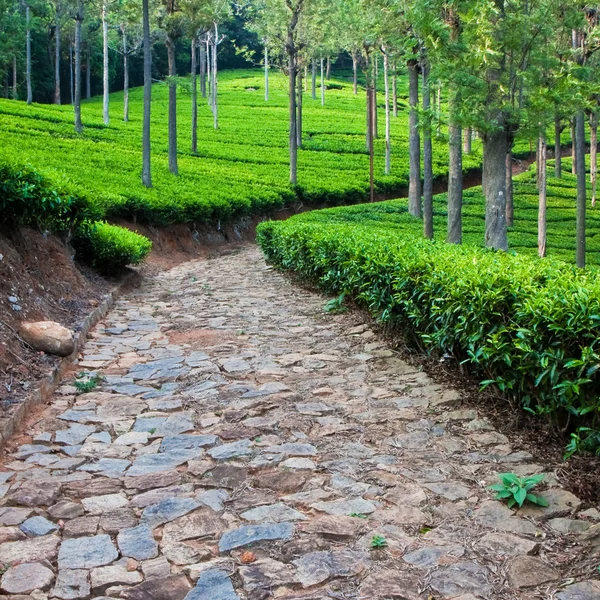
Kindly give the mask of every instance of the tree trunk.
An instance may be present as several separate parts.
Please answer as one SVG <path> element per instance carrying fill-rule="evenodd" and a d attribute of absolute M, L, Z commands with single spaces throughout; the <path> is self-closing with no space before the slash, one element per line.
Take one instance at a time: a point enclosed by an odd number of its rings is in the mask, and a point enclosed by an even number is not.
<path fill-rule="evenodd" d="M 199 45 L 200 53 L 200 84 L 202 97 L 206 98 L 207 94 L 206 85 L 207 61 L 207 57 L 204 43 L 200 41 Z"/>
<path fill-rule="evenodd" d="M 81 35 L 83 18 L 83 0 L 79 0 L 78 5 L 78 10 L 75 22 L 75 79 L 74 102 L 74 119 L 75 131 L 80 134 L 83 130 L 81 118 L 81 44 Z"/>
<path fill-rule="evenodd" d="M 91 96 L 91 53 L 90 44 L 91 43 L 87 42 L 86 47 L 86 99 L 90 100 Z"/>
<path fill-rule="evenodd" d="M 55 33 L 55 79 L 54 104 L 61 105 L 60 82 L 60 17 L 59 6 L 57 2 L 56 12 Z"/>
<path fill-rule="evenodd" d="M 555 178 L 561 178 L 562 172 L 561 140 L 561 120 L 558 114 L 559 113 L 555 113 L 554 126 L 554 148 L 555 170 Z"/>
<path fill-rule="evenodd" d="M 142 0 L 143 18 L 143 61 L 144 83 L 143 106 L 143 155 L 142 182 L 144 186 L 148 188 L 152 187 L 151 168 L 151 141 L 150 137 L 151 129 L 151 121 L 152 67 L 151 42 L 150 37 L 149 10 L 149 0 Z"/>
<path fill-rule="evenodd" d="M 320 63 L 321 85 L 321 104 L 324 105 L 325 103 L 325 89 L 324 68 L 324 60 L 325 59 L 321 58 Z"/>
<path fill-rule="evenodd" d="M 374 196 L 374 146 L 373 123 L 374 116 L 373 103 L 374 102 L 373 87 L 372 81 L 368 80 L 367 83 L 367 143 L 369 155 L 369 164 L 370 194 L 370 202 L 373 203 L 375 199 Z"/>
<path fill-rule="evenodd" d="M 576 263 L 578 267 L 584 268 L 586 263 L 586 176 L 585 153 L 585 122 L 583 110 L 579 110 L 575 118 L 576 124 L 575 144 L 576 148 L 577 178 L 577 199 L 576 222 Z"/>
<path fill-rule="evenodd" d="M 213 118 L 214 130 L 218 129 L 218 78 L 217 74 L 218 70 L 218 28 L 217 23 L 214 23 L 214 41 L 212 55 L 213 62 L 212 65 L 212 92 L 213 114 Z"/>
<path fill-rule="evenodd" d="M 168 159 L 169 169 L 172 174 L 178 175 L 177 138 L 177 88 L 175 80 L 176 74 L 176 55 L 175 40 L 167 34 L 166 42 L 168 59 L 169 88 L 168 103 Z"/>
<path fill-rule="evenodd" d="M 396 65 L 394 62 L 393 68 L 394 74 L 393 72 L 392 93 L 392 97 L 393 115 L 396 119 L 398 116 L 398 99 L 397 76 L 397 72 Z"/>
<path fill-rule="evenodd" d="M 418 97 L 419 93 L 418 72 L 418 65 L 416 60 L 409 60 L 408 65 L 409 91 L 409 183 L 408 209 L 410 214 L 415 217 L 421 218 L 421 190 L 420 167 L 420 138 L 418 125 Z"/>
<path fill-rule="evenodd" d="M 70 80 L 70 93 L 71 105 L 74 105 L 74 77 L 73 54 L 73 43 L 74 42 L 70 41 L 69 46 L 69 58 Z"/>
<path fill-rule="evenodd" d="M 269 101 L 269 67 L 268 48 L 265 42 L 264 49 L 264 65 L 265 87 L 265 101 Z"/>
<path fill-rule="evenodd" d="M 571 139 L 572 147 L 571 145 L 572 163 L 572 174 L 577 174 L 577 164 L 576 141 L 576 118 L 572 118 L 570 123 L 571 131 Z"/>
<path fill-rule="evenodd" d="M 463 131 L 464 140 L 463 138 L 463 153 L 469 155 L 472 151 L 472 128 L 468 128 Z"/>
<path fill-rule="evenodd" d="M 296 60 L 295 53 L 292 49 L 288 49 L 289 71 L 289 116 L 290 122 L 289 141 L 290 163 L 290 183 L 294 185 L 297 183 L 297 117 L 296 94 Z M 292 43 L 290 39 L 290 48 L 292 47 Z"/>
<path fill-rule="evenodd" d="M 326 79 L 329 81 L 331 77 L 331 61 L 330 56 L 328 56 L 326 62 Z"/>
<path fill-rule="evenodd" d="M 17 73 L 17 60 L 16 56 L 13 56 L 12 73 L 13 78 L 12 83 L 12 96 L 14 100 L 18 100 L 18 96 Z"/>
<path fill-rule="evenodd" d="M 547 149 L 545 135 L 545 131 L 541 128 L 538 141 L 538 151 L 537 153 L 539 157 L 538 168 L 539 194 L 538 219 L 538 256 L 542 258 L 546 256 L 546 242 L 547 234 L 546 219 L 547 197 L 546 185 L 547 173 L 546 162 L 547 164 Z"/>
<path fill-rule="evenodd" d="M 489 248 L 504 250 L 508 249 L 507 225 L 506 220 L 506 167 L 507 145 L 507 134 L 502 123 L 500 123 L 502 129 L 486 133 L 483 137 L 483 187 L 486 203 L 485 228 L 485 245 Z"/>
<path fill-rule="evenodd" d="M 436 104 L 436 111 L 437 133 L 438 138 L 441 134 L 441 94 L 442 86 L 441 81 L 438 81 L 437 91 Z"/>
<path fill-rule="evenodd" d="M 352 52 L 353 74 L 353 91 L 354 95 L 358 95 L 358 89 L 357 64 L 357 60 L 356 53 Z"/>
<path fill-rule="evenodd" d="M 448 183 L 447 204 L 448 210 L 447 237 L 446 242 L 454 244 L 462 244 L 462 214 L 463 192 L 462 155 L 462 134 L 461 127 L 457 118 L 457 114 L 460 108 L 460 98 L 458 94 L 452 93 L 450 107 L 449 140 L 449 166 Z"/>
<path fill-rule="evenodd" d="M 297 77 L 297 121 L 296 125 L 297 139 L 297 144 L 298 148 L 302 148 L 302 128 L 303 106 L 303 77 L 302 70 L 298 68 Z"/>
<path fill-rule="evenodd" d="M 514 223 L 514 198 L 513 187 L 512 164 L 512 160 L 513 156 L 512 151 L 512 142 L 510 139 L 507 143 L 508 148 L 505 160 L 506 168 L 506 221 L 507 227 L 513 227 Z"/>
<path fill-rule="evenodd" d="M 378 115 L 377 96 L 378 74 L 378 54 L 375 52 L 373 56 L 374 62 L 374 79 L 372 89 L 373 101 L 372 105 L 373 117 L 372 126 L 373 124 L 373 135 L 376 140 L 379 137 L 378 132 Z"/>
<path fill-rule="evenodd" d="M 104 0 L 102 4 L 102 21 L 103 43 L 103 121 L 105 125 L 108 125 L 110 120 L 109 113 L 109 58 L 108 37 L 107 0 Z"/>
<path fill-rule="evenodd" d="M 31 14 L 30 7 L 26 3 L 26 87 L 27 95 L 26 100 L 28 105 L 32 104 L 32 86 L 31 41 L 31 25 L 30 27 Z"/>
<path fill-rule="evenodd" d="M 191 151 L 195 154 L 197 151 L 197 79 L 196 75 L 197 67 L 197 60 L 196 56 L 197 50 L 197 38 L 194 34 L 191 44 L 191 98 L 192 102 L 191 145 Z"/>
<path fill-rule="evenodd" d="M 389 85 L 388 62 L 387 54 L 383 53 L 384 67 L 384 77 L 385 99 L 385 146 L 386 150 L 385 157 L 385 174 L 388 175 L 391 171 L 391 140 L 390 117 L 390 94 Z"/>
<path fill-rule="evenodd" d="M 590 116 L 590 180 L 592 187 L 592 194 L 591 205 L 595 206 L 596 202 L 597 176 L 597 161 L 598 139 L 597 135 L 598 133 L 598 116 L 596 112 L 592 112 Z"/>
<path fill-rule="evenodd" d="M 431 99 L 429 79 L 429 65 L 425 61 L 422 68 L 423 88 L 423 110 L 424 114 L 423 133 L 423 169 L 424 173 L 423 182 L 423 207 L 424 237 L 428 239 L 433 239 L 434 230 L 433 223 L 433 177 L 431 125 L 430 110 Z"/>
<path fill-rule="evenodd" d="M 127 41 L 126 31 L 124 27 L 122 28 L 123 40 L 123 59 L 124 81 L 124 88 L 123 92 L 124 104 L 124 113 L 123 117 L 125 122 L 129 122 L 129 61 Z"/>
<path fill-rule="evenodd" d="M 316 86 L 317 78 L 317 61 L 313 57 L 311 67 L 312 70 L 311 75 L 311 96 L 313 100 L 317 100 L 317 95 L 316 91 L 317 85 Z"/>

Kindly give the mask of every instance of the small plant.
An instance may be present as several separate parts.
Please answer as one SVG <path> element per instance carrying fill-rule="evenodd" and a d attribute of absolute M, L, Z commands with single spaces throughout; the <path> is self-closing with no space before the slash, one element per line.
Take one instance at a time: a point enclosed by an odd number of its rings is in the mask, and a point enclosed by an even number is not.
<path fill-rule="evenodd" d="M 544 476 L 543 474 L 520 478 L 515 473 L 502 473 L 498 475 L 501 483 L 489 486 L 489 489 L 497 492 L 495 499 L 503 500 L 507 500 L 507 505 L 510 509 L 516 505 L 520 507 L 527 501 L 533 504 L 544 507 L 548 506 L 548 502 L 543 498 L 536 496 L 530 491 L 543 480 Z"/>
<path fill-rule="evenodd" d="M 346 311 L 346 307 L 343 304 L 346 294 L 344 291 L 339 296 L 330 300 L 326 303 L 324 307 L 324 311 L 328 313 L 341 313 Z"/>
<path fill-rule="evenodd" d="M 101 379 L 98 375 L 94 375 L 88 376 L 84 373 L 79 373 L 76 379 L 73 384 L 79 394 L 87 393 L 93 391 L 98 385 Z"/>
<path fill-rule="evenodd" d="M 350 513 L 350 516 L 356 518 L 364 519 L 368 519 L 368 515 L 362 513 L 358 513 L 352 512 L 354 513 Z"/>
<path fill-rule="evenodd" d="M 384 536 L 378 535 L 374 535 L 371 540 L 370 545 L 371 549 L 378 549 L 385 548 L 387 545 L 387 541 Z"/>

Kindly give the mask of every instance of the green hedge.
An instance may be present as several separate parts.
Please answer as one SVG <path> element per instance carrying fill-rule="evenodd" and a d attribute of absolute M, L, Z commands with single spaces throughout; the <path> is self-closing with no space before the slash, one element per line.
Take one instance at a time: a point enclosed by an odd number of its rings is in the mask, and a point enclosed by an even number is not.
<path fill-rule="evenodd" d="M 81 229 L 75 237 L 73 242 L 77 252 L 78 259 L 88 263 L 101 272 L 109 274 L 124 268 L 129 265 L 136 265 L 143 261 L 152 248 L 152 242 L 144 236 L 121 227 L 102 222 L 98 222 Z"/>
<path fill-rule="evenodd" d="M 281 222 L 262 223 L 258 229 L 258 240 L 268 261 L 281 268 L 294 271 L 317 283 L 328 292 L 347 295 L 368 308 L 372 314 L 414 336 L 430 351 L 450 353 L 472 366 L 484 385 L 494 384 L 508 396 L 518 398 L 526 409 L 549 417 L 554 424 L 572 431 L 581 426 L 571 442 L 577 447 L 596 448 L 600 447 L 600 381 L 596 374 L 600 361 L 600 286 L 595 273 L 586 274 L 562 262 L 492 252 L 472 246 L 453 246 L 387 230 L 380 232 L 350 225 L 332 223 L 330 218 L 335 209 L 311 214 L 311 222 L 302 222 L 303 215 Z"/>

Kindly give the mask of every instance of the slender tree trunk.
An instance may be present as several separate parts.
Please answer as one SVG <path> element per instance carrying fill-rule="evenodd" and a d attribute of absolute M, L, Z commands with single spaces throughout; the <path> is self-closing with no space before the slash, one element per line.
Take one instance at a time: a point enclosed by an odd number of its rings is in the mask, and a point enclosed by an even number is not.
<path fill-rule="evenodd" d="M 212 111 L 213 109 L 212 94 L 212 79 L 211 72 L 212 68 L 211 47 L 210 41 L 207 35 L 206 42 L 207 69 L 208 100 L 208 103 Z"/>
<path fill-rule="evenodd" d="M 312 58 L 311 67 L 311 96 L 313 100 L 317 100 L 317 91 L 316 93 L 317 85 L 317 62 L 315 58 Z"/>
<path fill-rule="evenodd" d="M 329 81 L 331 77 L 331 61 L 330 56 L 328 56 L 326 62 L 326 79 Z"/>
<path fill-rule="evenodd" d="M 78 10 L 75 22 L 75 64 L 74 117 L 74 123 L 76 132 L 81 133 L 83 129 L 81 118 L 81 47 L 81 34 L 83 18 L 83 0 L 78 0 Z"/>
<path fill-rule="evenodd" d="M 110 120 L 109 113 L 109 56 L 108 39 L 107 0 L 104 0 L 102 4 L 102 21 L 103 43 L 103 121 L 105 125 L 108 125 Z"/>
<path fill-rule="evenodd" d="M 506 221 L 507 227 L 513 227 L 514 223 L 514 200 L 513 187 L 512 164 L 512 160 L 513 156 L 512 151 L 512 141 L 508 140 L 507 146 L 508 146 L 507 152 L 505 160 L 506 166 Z"/>
<path fill-rule="evenodd" d="M 424 173 L 423 182 L 423 207 L 424 237 L 428 239 L 433 239 L 434 230 L 433 221 L 433 167 L 430 108 L 431 102 L 429 75 L 429 65 L 425 60 L 422 67 L 423 89 L 423 103 L 424 114 L 423 133 L 423 169 Z"/>
<path fill-rule="evenodd" d="M 13 56 L 12 73 L 13 78 L 12 81 L 12 96 L 14 100 L 18 100 L 18 96 L 17 73 L 17 60 L 16 56 Z"/>
<path fill-rule="evenodd" d="M 442 86 L 441 81 L 438 81 L 436 101 L 436 110 L 437 132 L 438 138 L 441 134 L 441 96 Z"/>
<path fill-rule="evenodd" d="M 446 242 L 454 244 L 462 244 L 462 214 L 463 192 L 462 155 L 462 131 L 457 116 L 460 106 L 461 99 L 457 93 L 452 93 L 451 97 L 450 106 L 449 141 L 449 166 L 447 199 L 448 211 L 447 235 Z"/>
<path fill-rule="evenodd" d="M 320 63 L 321 85 L 321 104 L 324 105 L 325 103 L 325 89 L 324 68 L 324 60 L 325 59 L 321 58 Z"/>
<path fill-rule="evenodd" d="M 358 95 L 358 87 L 357 66 L 358 68 L 357 61 L 357 57 L 355 52 L 352 52 L 353 74 L 353 91 L 354 95 Z"/>
<path fill-rule="evenodd" d="M 379 76 L 378 67 L 378 55 L 376 51 L 373 55 L 374 63 L 374 78 L 372 91 L 373 97 L 372 109 L 373 111 L 373 134 L 375 139 L 378 139 L 378 115 L 377 96 L 378 74 Z"/>
<path fill-rule="evenodd" d="M 546 182 L 547 176 L 547 149 L 544 129 L 540 129 L 538 144 L 538 155 L 540 159 L 538 165 L 539 171 L 538 175 L 539 187 L 538 225 L 538 255 L 542 258 L 546 256 L 547 227 L 546 222 L 547 194 L 547 186 Z"/>
<path fill-rule="evenodd" d="M 472 151 L 472 128 L 468 128 L 463 131 L 464 140 L 463 138 L 463 153 L 469 155 Z"/>
<path fill-rule="evenodd" d="M 54 104 L 61 105 L 60 82 L 60 34 L 61 30 L 59 6 L 57 2 L 56 12 L 55 33 L 55 79 Z"/>
<path fill-rule="evenodd" d="M 592 112 L 590 116 L 590 180 L 592 187 L 592 194 L 591 205 L 595 207 L 596 201 L 597 175 L 598 131 L 598 116 L 596 112 Z"/>
<path fill-rule="evenodd" d="M 70 39 L 69 46 L 69 58 L 70 80 L 70 95 L 71 105 L 74 105 L 74 77 L 73 54 L 73 43 Z"/>
<path fill-rule="evenodd" d="M 264 49 L 264 65 L 265 87 L 265 101 L 269 101 L 269 66 L 268 47 L 265 42 Z"/>
<path fill-rule="evenodd" d="M 418 101 L 419 91 L 418 62 L 411 59 L 408 63 L 409 89 L 409 184 L 408 209 L 410 214 L 415 217 L 421 218 L 421 190 L 420 167 L 420 138 L 418 125 Z"/>
<path fill-rule="evenodd" d="M 212 91 L 213 113 L 213 118 L 214 130 L 218 129 L 218 74 L 217 76 L 218 70 L 218 28 L 217 23 L 214 23 L 214 36 L 215 36 L 212 56 L 213 60 L 212 71 Z"/>
<path fill-rule="evenodd" d="M 142 182 L 144 186 L 148 188 L 152 187 L 151 168 L 151 106 L 152 84 L 152 61 L 149 18 L 149 0 L 142 0 L 143 26 L 143 61 L 144 83 L 143 106 L 143 151 Z"/>
<path fill-rule="evenodd" d="M 577 174 L 577 163 L 576 140 L 576 118 L 573 118 L 570 125 L 571 129 L 571 139 L 572 145 L 571 149 L 572 157 L 572 174 Z"/>
<path fill-rule="evenodd" d="M 26 100 L 28 105 L 32 104 L 32 67 L 31 60 L 32 62 L 31 51 L 31 25 L 30 27 L 31 13 L 30 8 L 28 4 L 26 4 L 26 87 L 27 95 Z"/>
<path fill-rule="evenodd" d="M 297 121 L 296 90 L 296 81 L 297 77 L 296 68 L 296 59 L 295 52 L 291 49 L 288 50 L 289 70 L 289 116 L 290 122 L 289 141 L 290 163 L 290 181 L 294 186 L 297 182 Z M 292 40 L 290 40 L 289 47 L 293 48 Z"/>
<path fill-rule="evenodd" d="M 370 201 L 372 204 L 375 200 L 374 191 L 374 135 L 373 133 L 374 129 L 373 125 L 374 117 L 373 102 L 374 104 L 373 83 L 368 73 L 367 75 L 368 78 L 367 83 L 367 143 L 369 155 Z"/>
<path fill-rule="evenodd" d="M 124 96 L 124 113 L 123 118 L 125 122 L 129 122 L 129 56 L 128 51 L 126 31 L 124 27 L 122 28 L 123 40 L 123 60 L 124 82 L 124 88 L 123 92 Z"/>
<path fill-rule="evenodd" d="M 199 42 L 200 56 L 200 84 L 202 97 L 206 98 L 207 94 L 206 87 L 207 57 L 206 54 L 205 46 L 203 42 Z"/>
<path fill-rule="evenodd" d="M 507 134 L 503 126 L 501 129 L 485 134 L 483 138 L 483 188 L 486 201 L 485 234 L 485 245 L 489 248 L 504 250 L 508 249 L 507 225 L 506 220 L 506 167 L 507 145 Z"/>
<path fill-rule="evenodd" d="M 555 169 L 555 178 L 561 178 L 562 172 L 562 166 L 561 143 L 561 120 L 557 112 L 555 113 L 554 128 L 554 147 Z"/>
<path fill-rule="evenodd" d="M 10 96 L 9 91 L 9 74 L 8 69 L 5 73 L 3 85 L 3 97 L 8 100 Z"/>
<path fill-rule="evenodd" d="M 176 68 L 176 54 L 175 41 L 167 34 L 166 43 L 167 47 L 169 83 L 168 116 L 168 159 L 169 169 L 172 174 L 178 175 L 177 138 L 177 86 L 174 79 L 177 73 Z"/>
<path fill-rule="evenodd" d="M 577 199 L 576 222 L 576 263 L 578 267 L 584 268 L 586 263 L 586 176 L 585 153 L 585 120 L 583 110 L 579 110 L 575 118 L 576 124 L 575 144 L 576 148 L 577 178 Z"/>
<path fill-rule="evenodd" d="M 388 58 L 386 53 L 383 54 L 384 68 L 384 77 L 385 99 L 385 145 L 386 149 L 385 160 L 385 175 L 390 174 L 391 170 L 391 135 L 390 112 L 390 92 L 389 85 L 388 62 Z"/>
<path fill-rule="evenodd" d="M 397 72 L 396 63 L 394 63 L 393 68 L 394 74 L 393 72 L 392 93 L 392 97 L 393 115 L 396 119 L 398 116 L 398 97 L 397 76 Z"/>
<path fill-rule="evenodd" d="M 91 43 L 87 42 L 86 47 L 86 99 L 90 100 L 91 96 L 91 49 L 90 44 Z"/>
<path fill-rule="evenodd" d="M 297 138 L 297 144 L 298 148 L 302 148 L 302 138 L 303 130 L 302 132 L 303 102 L 303 78 L 302 69 L 298 69 L 297 76 L 297 122 L 296 126 Z"/>
<path fill-rule="evenodd" d="M 307 93 L 308 91 L 308 66 L 309 65 L 305 64 L 304 69 L 304 92 Z"/>
<path fill-rule="evenodd" d="M 197 38 L 194 34 L 191 44 L 191 84 L 192 116 L 191 147 L 191 151 L 195 154 L 197 151 L 197 79 L 196 75 L 197 67 L 197 60 L 196 56 L 197 50 Z"/>

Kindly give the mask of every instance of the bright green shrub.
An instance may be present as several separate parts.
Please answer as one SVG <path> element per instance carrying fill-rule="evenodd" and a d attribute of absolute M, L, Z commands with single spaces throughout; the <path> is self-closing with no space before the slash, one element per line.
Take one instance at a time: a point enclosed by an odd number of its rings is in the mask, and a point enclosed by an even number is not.
<path fill-rule="evenodd" d="M 549 417 L 554 424 L 574 430 L 576 424 L 590 427 L 578 438 L 580 447 L 600 447 L 600 380 L 597 375 L 600 359 L 600 284 L 594 272 L 588 274 L 561 262 L 488 251 L 472 246 L 456 246 L 427 241 L 393 229 L 335 223 L 335 216 L 361 208 L 352 207 L 348 209 L 334 209 L 298 216 L 283 222 L 266 222 L 258 227 L 258 240 L 268 261 L 283 269 L 292 270 L 315 282 L 332 294 L 344 293 L 369 309 L 372 314 L 411 335 L 430 351 L 449 353 L 471 365 L 485 385 L 494 384 L 507 396 L 518 398 L 526 409 Z"/>
<path fill-rule="evenodd" d="M 152 248 L 152 242 L 144 236 L 122 227 L 116 226 L 101 222 L 96 222 L 81 229 L 74 238 L 74 245 L 77 251 L 77 258 L 90 264 L 103 273 L 110 273 L 122 269 L 128 265 L 136 265 L 143 261 Z"/>

